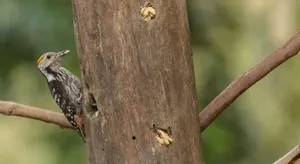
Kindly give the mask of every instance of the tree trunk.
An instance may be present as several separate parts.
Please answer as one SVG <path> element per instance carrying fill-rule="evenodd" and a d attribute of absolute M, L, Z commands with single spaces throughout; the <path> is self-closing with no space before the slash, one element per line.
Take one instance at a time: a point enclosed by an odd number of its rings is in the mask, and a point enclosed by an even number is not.
<path fill-rule="evenodd" d="M 80 59 L 84 98 L 83 102 L 85 123 L 87 134 L 87 146 L 90 163 L 95 164 L 114 164 L 118 163 L 139 164 L 153 163 L 184 164 L 197 164 L 202 163 L 200 136 L 200 131 L 192 56 L 189 41 L 189 33 L 187 13 L 185 0 L 155 0 L 148 4 L 136 0 L 120 1 L 104 0 L 100 1 L 78 0 L 73 0 L 74 24 L 78 55 Z M 144 17 L 140 14 L 143 6 L 149 7 L 143 9 Z"/>

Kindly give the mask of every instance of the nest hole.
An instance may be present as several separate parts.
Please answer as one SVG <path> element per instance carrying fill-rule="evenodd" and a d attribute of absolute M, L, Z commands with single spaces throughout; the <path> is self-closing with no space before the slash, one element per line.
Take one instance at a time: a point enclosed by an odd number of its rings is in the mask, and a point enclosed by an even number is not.
<path fill-rule="evenodd" d="M 92 93 L 89 93 L 88 96 L 88 101 L 86 105 L 88 106 L 87 111 L 90 116 L 97 116 L 99 112 L 98 109 L 96 101 Z"/>

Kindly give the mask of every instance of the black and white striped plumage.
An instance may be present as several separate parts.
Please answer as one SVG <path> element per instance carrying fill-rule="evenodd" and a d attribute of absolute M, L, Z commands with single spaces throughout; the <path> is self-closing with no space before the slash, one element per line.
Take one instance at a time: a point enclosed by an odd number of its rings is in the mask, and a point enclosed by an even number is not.
<path fill-rule="evenodd" d="M 81 102 L 82 98 L 82 87 L 80 81 L 78 77 L 74 75 L 65 68 L 61 67 L 60 63 L 61 57 L 69 53 L 69 49 L 58 53 L 53 52 L 49 52 L 44 54 L 38 59 L 37 64 L 40 71 L 45 77 L 47 81 L 50 91 L 54 99 L 66 117 L 79 134 L 82 136 L 83 140 L 85 139 L 85 133 L 82 118 L 81 116 L 82 112 Z"/>

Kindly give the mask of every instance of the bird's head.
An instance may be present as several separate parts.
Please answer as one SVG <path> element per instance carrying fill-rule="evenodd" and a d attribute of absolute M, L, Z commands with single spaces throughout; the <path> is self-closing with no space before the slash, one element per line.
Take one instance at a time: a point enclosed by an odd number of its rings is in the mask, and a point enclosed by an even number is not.
<path fill-rule="evenodd" d="M 69 53 L 71 51 L 67 50 L 63 50 L 65 51 L 57 52 L 48 52 L 39 57 L 37 61 L 37 65 L 39 69 L 44 69 L 50 66 L 51 68 L 51 66 L 55 67 L 60 65 L 60 63 L 59 63 L 62 57 Z"/>

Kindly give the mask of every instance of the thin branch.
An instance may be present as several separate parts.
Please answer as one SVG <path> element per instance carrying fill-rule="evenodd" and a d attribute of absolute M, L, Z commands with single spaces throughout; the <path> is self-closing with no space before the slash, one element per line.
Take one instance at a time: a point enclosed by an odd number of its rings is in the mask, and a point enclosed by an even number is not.
<path fill-rule="evenodd" d="M 293 37 L 280 48 L 268 56 L 254 67 L 246 73 L 242 75 L 237 78 L 226 88 L 209 104 L 205 107 L 203 111 L 201 111 L 199 115 L 200 117 L 200 123 L 201 131 L 204 131 L 209 125 L 211 123 L 232 103 L 243 93 L 253 85 L 281 64 L 297 54 L 300 49 L 300 30 Z"/>
<path fill-rule="evenodd" d="M 41 121 L 48 123 L 51 123 L 56 124 L 63 128 L 72 128 L 72 127 L 64 115 L 60 113 L 54 112 L 48 110 L 24 105 L 12 102 L 4 101 L 0 101 L 0 113 L 9 116 L 18 116 L 33 119 Z"/>
<path fill-rule="evenodd" d="M 300 145 L 298 145 L 295 147 L 281 158 L 279 159 L 275 162 L 272 164 L 297 164 L 297 163 L 299 164 L 300 162 L 300 158 L 299 160 L 300 154 Z"/>

